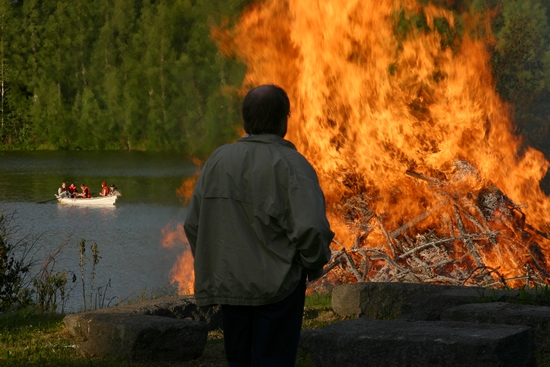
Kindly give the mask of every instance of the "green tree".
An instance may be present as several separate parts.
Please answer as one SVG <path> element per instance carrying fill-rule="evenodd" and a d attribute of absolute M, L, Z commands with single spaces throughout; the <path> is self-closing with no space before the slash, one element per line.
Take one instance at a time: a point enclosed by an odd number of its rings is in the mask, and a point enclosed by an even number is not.
<path fill-rule="evenodd" d="M 6 0 L 0 0 L 0 136 L 4 136 L 4 132 L 7 116 L 7 109 L 6 94 L 8 87 L 8 66 L 6 54 L 7 52 L 7 23 L 9 15 L 9 6 Z"/>
<path fill-rule="evenodd" d="M 190 155 L 206 155 L 217 145 L 236 138 L 238 91 L 244 75 L 245 68 L 240 62 L 222 58 L 210 36 L 211 26 L 229 20 L 235 22 L 247 1 L 149 0 L 99 0 L 92 3 L 85 0 L 58 0 L 54 1 L 32 0 L 20 1 L 0 0 L 0 9 L 4 15 L 0 24 L 0 66 L 0 82 L 5 86 L 0 93 L 0 128 L 4 124 L 1 143 L 10 148 L 29 146 L 41 149 L 138 149 L 183 151 Z M 10 114 L 18 139 L 6 139 L 6 110 Z"/>
<path fill-rule="evenodd" d="M 492 66 L 497 85 L 497 90 L 503 98 L 511 103 L 514 108 L 514 121 L 519 133 L 523 134 L 526 143 L 545 152 L 547 157 L 550 157 L 550 148 L 547 144 L 550 132 L 548 126 L 550 115 L 550 108 L 546 102 L 550 96 L 550 30 L 547 16 L 548 6 L 544 1 L 536 0 L 526 2 L 518 0 L 502 0 L 496 2 L 496 6 L 499 11 L 493 22 L 493 28 L 497 40 L 492 58 Z"/>
<path fill-rule="evenodd" d="M 25 115 L 16 113 L 17 102 L 16 93 L 20 90 L 17 78 L 17 57 L 14 45 L 17 41 L 17 37 L 20 33 L 19 22 L 19 15 L 20 7 L 8 0 L 0 0 L 0 147 L 13 146 L 24 146 L 27 139 L 28 125 L 25 119 Z"/>
<path fill-rule="evenodd" d="M 98 6 L 100 15 L 104 20 L 103 25 L 100 29 L 98 38 L 93 47 L 91 72 L 93 79 L 97 81 L 93 86 L 94 93 L 97 99 L 98 107 L 97 115 L 98 119 L 96 123 L 103 138 L 103 147 L 107 149 L 131 149 L 127 144 L 128 137 L 123 134 L 123 129 L 131 115 L 125 114 L 125 107 L 130 101 L 125 100 L 124 86 L 128 81 L 128 65 L 131 51 L 130 42 L 135 32 L 137 11 L 135 0 L 104 0 Z"/>
<path fill-rule="evenodd" d="M 197 20 L 190 33 L 190 37 L 187 43 L 187 53 L 194 66 L 194 72 L 193 85 L 200 101 L 200 115 L 192 129 L 192 136 L 186 151 L 189 155 L 205 157 L 216 147 L 223 143 L 236 139 L 238 135 L 240 122 L 238 110 L 238 90 L 242 83 L 246 69 L 239 60 L 223 58 L 211 38 L 210 33 L 213 26 L 224 24 L 230 27 L 237 22 L 241 11 L 248 1 L 244 0 L 236 0 L 230 2 L 219 0 L 205 2 L 197 2 L 193 8 L 193 17 Z"/>

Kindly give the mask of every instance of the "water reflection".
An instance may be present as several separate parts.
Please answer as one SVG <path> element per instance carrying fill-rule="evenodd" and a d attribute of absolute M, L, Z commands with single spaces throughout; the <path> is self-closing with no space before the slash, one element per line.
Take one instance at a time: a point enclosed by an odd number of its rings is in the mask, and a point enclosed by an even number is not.
<path fill-rule="evenodd" d="M 137 299 L 143 293 L 149 294 L 167 292 L 170 280 L 169 272 L 176 260 L 176 251 L 161 247 L 161 231 L 169 222 L 182 222 L 185 213 L 176 194 L 176 190 L 185 178 L 196 171 L 193 165 L 177 157 L 144 153 L 133 155 L 111 153 L 106 165 L 96 163 L 96 153 L 82 152 L 72 156 L 68 165 L 65 155 L 35 152 L 31 154 L 7 154 L 3 151 L 0 155 L 0 212 L 16 213 L 16 224 L 21 227 L 20 235 L 29 234 L 40 237 L 39 241 L 42 246 L 36 257 L 40 262 L 46 261 L 50 253 L 59 247 L 63 247 L 56 260 L 55 267 L 76 275 L 78 281 L 73 284 L 68 306 L 69 311 L 78 311 L 82 306 L 82 286 L 80 282 L 78 243 L 85 238 L 87 245 L 88 266 L 92 263 L 89 247 L 93 242 L 97 243 L 100 257 L 95 276 L 96 287 L 104 287 L 110 282 L 112 286 L 108 291 L 106 299 L 116 297 L 121 300 Z M 97 182 L 99 187 L 102 180 L 116 183 L 123 195 L 114 206 L 100 207 L 69 206 L 51 202 L 40 204 L 36 202 L 52 197 L 61 181 L 70 181 L 77 176 L 87 182 Z M 87 266 L 85 275 L 89 286 L 91 269 Z"/>

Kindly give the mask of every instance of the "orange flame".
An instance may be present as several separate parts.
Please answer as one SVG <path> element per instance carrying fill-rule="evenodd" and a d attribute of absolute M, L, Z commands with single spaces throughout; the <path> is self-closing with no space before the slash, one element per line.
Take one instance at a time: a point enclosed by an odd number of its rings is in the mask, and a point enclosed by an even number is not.
<path fill-rule="evenodd" d="M 182 222 L 174 225 L 170 222 L 162 231 L 161 241 L 163 247 L 170 248 L 183 248 L 183 252 L 178 257 L 170 272 L 172 277 L 171 281 L 178 284 L 178 294 L 194 294 L 194 282 L 195 278 L 193 265 L 194 261 L 188 240 L 184 231 Z M 188 204 L 192 196 L 196 182 L 199 176 L 201 161 L 197 158 L 193 158 L 193 163 L 196 165 L 197 169 L 194 175 L 184 180 L 176 192 L 181 201 L 184 206 Z"/>
<path fill-rule="evenodd" d="M 193 193 L 195 185 L 200 173 L 200 169 L 201 161 L 197 158 L 193 158 L 192 160 L 195 165 L 197 169 L 194 175 L 183 181 L 181 186 L 175 191 L 182 202 L 185 207 L 189 202 Z"/>
<path fill-rule="evenodd" d="M 406 175 L 407 169 L 442 179 L 449 187 L 445 189 L 450 195 L 476 193 L 493 183 L 516 203 L 520 203 L 531 224 L 539 228 L 548 229 L 549 201 L 538 185 L 550 165 L 541 152 L 528 148 L 520 152 L 521 139 L 513 134 L 508 105 L 502 101 L 495 90 L 487 44 L 493 39 L 473 36 L 480 27 L 490 36 L 489 20 L 464 11 L 459 14 L 434 4 L 420 5 L 416 0 L 268 0 L 249 6 L 234 29 L 213 29 L 212 35 L 224 55 L 240 57 L 248 67 L 242 91 L 261 84 L 271 83 L 281 85 L 291 97 L 292 112 L 288 137 L 314 165 L 326 194 L 331 225 L 346 247 L 351 247 L 354 239 L 347 224 L 343 222 L 340 207 L 344 199 L 355 194 L 368 196 L 370 206 L 387 227 L 395 227 L 438 205 L 443 199 L 428 186 Z M 501 267 L 502 271 L 511 275 L 521 262 L 521 253 L 509 249 L 510 253 L 486 254 L 485 264 Z M 451 34 L 463 34 L 452 39 L 435 30 L 441 24 L 446 25 Z M 380 234 L 369 239 L 375 246 L 385 247 L 385 242 Z M 470 174 L 459 174 L 460 165 L 471 165 Z M 424 27 L 417 27 L 418 19 L 424 20 Z M 548 244 L 541 249 L 547 256 Z M 400 33 L 400 27 L 409 29 Z"/>
<path fill-rule="evenodd" d="M 291 100 L 292 111 L 287 138 L 295 143 L 316 169 L 327 199 L 329 221 L 338 239 L 348 248 L 353 247 L 356 234 L 343 218 L 343 206 L 348 198 L 358 196 L 366 200 L 381 228 L 397 228 L 427 212 L 437 212 L 444 203 L 479 194 L 483 190 L 494 185 L 520 206 L 530 225 L 544 231 L 549 229 L 550 199 L 540 190 L 539 183 L 550 166 L 542 153 L 529 147 L 521 150 L 521 138 L 513 134 L 509 107 L 497 94 L 490 67 L 490 55 L 487 46 L 493 42 L 488 17 L 463 11 L 459 12 L 432 4 L 421 5 L 415 0 L 267 0 L 249 5 L 234 28 L 214 28 L 211 33 L 223 55 L 241 58 L 248 65 L 242 92 L 261 84 L 278 84 L 286 90 Z M 530 243 L 511 233 L 507 247 L 485 243 L 479 253 L 485 265 L 500 269 L 502 276 L 515 277 L 529 252 L 535 260 L 547 258 L 550 248 L 547 239 L 540 236 Z M 381 248 L 391 255 L 387 232 L 382 230 L 368 234 L 368 248 Z M 184 198 L 191 194 L 194 181 L 190 180 L 183 183 L 180 193 Z M 430 219 L 421 223 L 418 231 L 441 226 Z M 435 180 L 419 180 L 406 173 L 412 171 Z M 510 228 L 497 220 L 493 225 L 505 231 Z M 443 222 L 452 220 L 444 213 L 437 217 Z M 465 253 L 461 250 L 456 250 L 457 258 Z M 437 31 L 438 27 L 447 29 L 448 33 Z M 437 190 L 432 189 L 435 181 L 439 186 Z M 477 215 L 471 207 L 471 216 Z"/>
<path fill-rule="evenodd" d="M 179 223 L 175 225 L 173 223 L 169 223 L 162 231 L 162 247 L 173 249 L 176 248 L 182 248 L 183 252 L 179 255 L 177 260 L 171 271 L 172 280 L 172 284 L 178 282 L 178 294 L 194 294 L 194 278 L 193 259 L 187 238 L 184 231 L 183 224 Z"/>

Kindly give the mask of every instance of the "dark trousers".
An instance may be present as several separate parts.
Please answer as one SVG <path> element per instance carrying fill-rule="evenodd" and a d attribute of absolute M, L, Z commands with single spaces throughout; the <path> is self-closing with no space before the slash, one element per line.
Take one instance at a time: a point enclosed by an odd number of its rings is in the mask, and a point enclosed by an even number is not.
<path fill-rule="evenodd" d="M 258 306 L 244 306 L 222 305 L 224 333 L 224 345 L 229 367 L 295 367 L 297 351 L 301 328 L 305 298 L 306 280 L 304 275 L 295 291 L 281 301 L 273 304 Z"/>

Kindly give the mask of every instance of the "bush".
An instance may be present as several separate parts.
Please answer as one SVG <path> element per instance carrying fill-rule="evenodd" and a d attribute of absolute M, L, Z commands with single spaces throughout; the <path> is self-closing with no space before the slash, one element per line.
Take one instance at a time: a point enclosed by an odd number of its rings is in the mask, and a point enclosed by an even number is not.
<path fill-rule="evenodd" d="M 4 312 L 9 309 L 15 309 L 26 306 L 32 303 L 32 292 L 29 287 L 30 283 L 29 278 L 29 274 L 32 264 L 32 259 L 29 259 L 29 254 L 33 248 L 36 242 L 28 242 L 28 237 L 12 242 L 13 236 L 17 231 L 16 227 L 11 226 L 14 215 L 5 216 L 4 214 L 0 214 L 0 312 Z"/>

